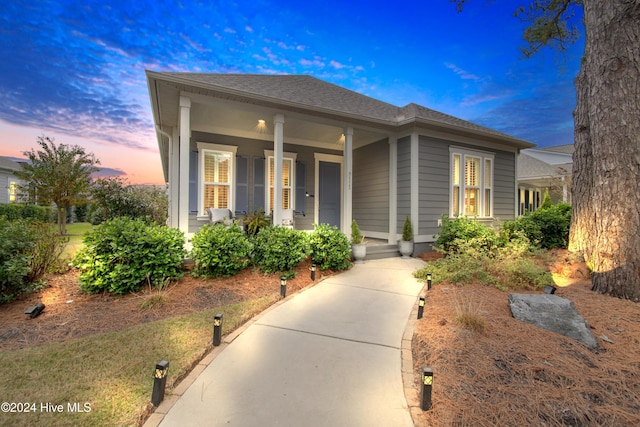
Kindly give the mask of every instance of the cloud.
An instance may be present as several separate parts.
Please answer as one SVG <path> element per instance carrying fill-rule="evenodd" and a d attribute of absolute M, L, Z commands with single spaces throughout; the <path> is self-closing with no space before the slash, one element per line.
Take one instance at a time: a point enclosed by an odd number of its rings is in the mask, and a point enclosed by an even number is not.
<path fill-rule="evenodd" d="M 481 81 L 483 79 L 482 78 L 459 67 L 452 63 L 445 62 L 445 67 L 451 70 L 461 78 L 465 80 Z"/>

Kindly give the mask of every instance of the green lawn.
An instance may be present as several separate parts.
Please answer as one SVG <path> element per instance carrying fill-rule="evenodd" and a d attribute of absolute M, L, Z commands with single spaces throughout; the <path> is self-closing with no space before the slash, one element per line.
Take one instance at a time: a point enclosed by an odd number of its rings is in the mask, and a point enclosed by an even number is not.
<path fill-rule="evenodd" d="M 0 425 L 23 426 L 41 425 L 116 426 L 137 426 L 150 402 L 155 364 L 161 360 L 168 360 L 170 364 L 166 393 L 176 379 L 184 376 L 196 362 L 200 360 L 210 347 L 213 331 L 213 318 L 216 313 L 224 313 L 223 334 L 230 332 L 255 314 L 270 306 L 278 298 L 274 295 L 191 314 L 133 326 L 123 331 L 101 334 L 64 342 L 0 353 L 0 394 L 2 401 L 28 404 L 29 413 L 14 413 L 0 412 Z M 62 404 L 62 412 L 50 412 L 47 408 L 59 408 Z M 81 409 L 85 412 L 73 412 L 68 409 Z"/>
<path fill-rule="evenodd" d="M 72 258 L 75 254 L 82 246 L 82 240 L 85 233 L 93 229 L 95 227 L 89 223 L 74 223 L 72 224 L 67 224 L 67 236 L 69 237 L 69 241 L 62 255 L 63 257 L 68 258 Z"/>

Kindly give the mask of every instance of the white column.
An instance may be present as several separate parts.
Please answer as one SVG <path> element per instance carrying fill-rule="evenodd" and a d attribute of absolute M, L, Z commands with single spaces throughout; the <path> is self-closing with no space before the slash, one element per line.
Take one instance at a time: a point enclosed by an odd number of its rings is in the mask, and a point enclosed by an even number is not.
<path fill-rule="evenodd" d="M 410 219 L 411 219 L 414 236 L 419 236 L 419 135 L 414 131 L 411 135 L 410 146 L 410 192 Z"/>
<path fill-rule="evenodd" d="M 278 226 L 282 225 L 282 179 L 283 147 L 283 133 L 284 115 L 280 113 L 274 115 L 274 202 L 272 207 L 273 211 L 273 224 Z"/>
<path fill-rule="evenodd" d="M 352 204 L 352 186 L 353 164 L 353 149 L 352 145 L 353 135 L 353 128 L 347 127 L 344 131 L 345 138 L 344 143 L 343 160 L 344 158 L 343 173 L 343 199 L 342 230 L 345 234 L 350 235 L 352 218 L 353 217 Z"/>
<path fill-rule="evenodd" d="M 568 203 L 568 188 L 566 182 L 566 177 L 564 176 L 562 176 L 562 190 L 563 192 L 562 201 L 566 203 L 567 201 Z"/>
<path fill-rule="evenodd" d="M 180 129 L 179 154 L 179 205 L 178 210 L 179 214 L 178 219 L 179 229 L 185 233 L 188 233 L 189 213 L 189 174 L 190 140 L 191 133 L 190 124 L 190 117 L 191 99 L 187 97 L 181 96 L 179 101 L 180 113 L 180 121 L 179 125 Z"/>
<path fill-rule="evenodd" d="M 173 136 L 170 141 L 169 152 L 169 225 L 173 228 L 179 228 L 179 189 L 180 177 L 179 173 L 180 169 L 180 142 L 179 144 L 180 137 L 179 128 L 175 127 L 173 130 Z"/>
<path fill-rule="evenodd" d="M 397 238 L 397 139 L 395 136 L 389 138 L 389 233 L 388 244 L 396 244 L 398 239 Z"/>

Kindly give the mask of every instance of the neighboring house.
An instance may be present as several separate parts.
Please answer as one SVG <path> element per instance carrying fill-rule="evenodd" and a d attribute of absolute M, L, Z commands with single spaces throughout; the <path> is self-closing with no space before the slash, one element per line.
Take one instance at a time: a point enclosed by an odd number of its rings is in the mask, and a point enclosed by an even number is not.
<path fill-rule="evenodd" d="M 574 146 L 573 144 L 559 146 L 522 150 L 518 158 L 518 214 L 521 215 L 527 212 L 536 210 L 543 201 L 544 194 L 548 190 L 553 203 L 564 202 L 571 203 L 571 180 Z"/>
<path fill-rule="evenodd" d="M 414 104 L 398 107 L 306 75 L 255 75 L 154 72 L 147 70 L 146 75 L 165 179 L 169 184 L 169 225 L 184 231 L 189 239 L 207 221 L 206 208 L 227 208 L 239 215 L 262 208 L 271 215 L 273 223 L 280 224 L 294 211 L 296 229 L 312 230 L 315 222 L 333 224 L 349 235 L 352 218 L 356 219 L 366 238 L 381 239 L 393 244 L 400 238 L 405 217 L 411 218 L 418 251 L 429 249 L 437 233 L 441 215 L 467 215 L 491 222 L 496 218 L 508 219 L 516 216 L 516 158 L 519 150 L 534 147 L 532 143 Z"/>
<path fill-rule="evenodd" d="M 24 183 L 15 176 L 15 172 L 21 170 L 22 168 L 19 162 L 10 159 L 6 157 L 0 157 L 0 203 L 20 202 L 19 190 L 18 186 Z"/>

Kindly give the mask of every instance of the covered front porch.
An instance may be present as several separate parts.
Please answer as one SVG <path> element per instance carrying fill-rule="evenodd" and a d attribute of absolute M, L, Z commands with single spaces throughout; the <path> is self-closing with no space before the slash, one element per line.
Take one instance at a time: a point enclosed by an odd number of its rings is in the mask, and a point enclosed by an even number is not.
<path fill-rule="evenodd" d="M 325 223 L 336 226 L 346 234 L 350 235 L 351 221 L 355 218 L 366 236 L 396 243 L 395 203 L 391 199 L 391 172 L 397 165 L 392 161 L 393 135 L 361 124 L 287 110 L 254 105 L 199 94 L 182 92 L 179 96 L 177 122 L 170 132 L 159 130 L 166 137 L 169 190 L 169 225 L 184 231 L 189 240 L 208 221 L 207 208 L 227 208 L 238 218 L 261 209 L 271 218 L 273 224 L 287 225 L 292 216 L 295 229 L 312 230 L 314 224 Z"/>

